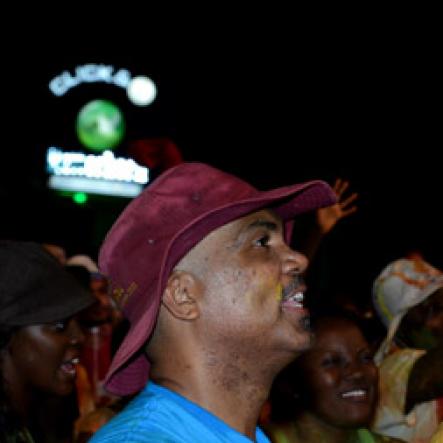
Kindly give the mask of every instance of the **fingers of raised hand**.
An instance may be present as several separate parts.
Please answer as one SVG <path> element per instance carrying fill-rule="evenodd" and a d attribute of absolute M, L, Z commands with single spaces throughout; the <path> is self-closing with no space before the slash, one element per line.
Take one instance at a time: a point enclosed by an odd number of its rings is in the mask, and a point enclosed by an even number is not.
<path fill-rule="evenodd" d="M 354 193 L 352 194 L 344 199 L 345 200 L 340 200 L 339 203 L 342 209 L 352 209 L 348 207 L 358 198 L 358 193 Z M 351 207 L 356 207 L 355 205 Z"/>
<path fill-rule="evenodd" d="M 340 178 L 337 178 L 335 181 L 333 188 L 334 192 L 336 193 L 338 197 L 341 197 L 344 192 L 346 191 L 349 186 L 349 182 Z"/>

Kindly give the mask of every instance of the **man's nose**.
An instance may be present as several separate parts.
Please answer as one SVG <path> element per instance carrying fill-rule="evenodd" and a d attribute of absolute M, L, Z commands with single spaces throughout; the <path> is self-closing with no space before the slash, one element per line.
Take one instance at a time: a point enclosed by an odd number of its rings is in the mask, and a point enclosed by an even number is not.
<path fill-rule="evenodd" d="M 292 249 L 288 245 L 286 248 L 284 262 L 284 273 L 291 275 L 296 275 L 303 274 L 306 270 L 308 266 L 309 262 L 308 258 L 302 253 Z"/>

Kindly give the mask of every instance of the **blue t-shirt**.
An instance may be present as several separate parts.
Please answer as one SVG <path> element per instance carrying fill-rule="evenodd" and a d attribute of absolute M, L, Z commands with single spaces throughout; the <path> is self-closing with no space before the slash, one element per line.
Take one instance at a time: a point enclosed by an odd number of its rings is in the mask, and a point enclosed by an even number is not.
<path fill-rule="evenodd" d="M 180 395 L 168 389 L 149 381 L 147 386 L 130 402 L 124 410 L 117 415 L 94 435 L 89 443 L 105 443 L 109 442 L 116 443 L 120 442 L 133 443 L 251 443 L 251 440 L 231 427 L 211 413 Z M 269 443 L 268 439 L 258 427 L 256 433 L 256 443 Z"/>

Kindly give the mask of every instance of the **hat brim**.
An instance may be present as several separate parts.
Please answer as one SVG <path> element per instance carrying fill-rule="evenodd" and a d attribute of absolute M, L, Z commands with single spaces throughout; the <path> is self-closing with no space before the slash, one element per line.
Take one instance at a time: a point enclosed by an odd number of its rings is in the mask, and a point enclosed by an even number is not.
<path fill-rule="evenodd" d="M 286 222 L 288 230 L 290 221 L 297 215 L 323 207 L 333 205 L 336 201 L 336 195 L 327 183 L 320 181 L 313 181 L 266 191 L 257 191 L 255 195 L 226 204 L 204 213 L 180 230 L 170 242 L 166 250 L 158 278 L 155 283 L 157 288 L 154 297 L 146 297 L 145 306 L 140 307 L 137 318 L 133 319 L 130 329 L 115 355 L 105 381 L 105 386 L 108 391 L 117 395 L 127 395 L 132 394 L 142 389 L 148 380 L 150 364 L 144 352 L 143 347 L 150 336 L 155 325 L 162 295 L 166 282 L 174 266 L 187 252 L 212 231 L 236 219 L 261 209 L 268 208 L 273 210 Z M 142 286 L 139 290 L 147 290 Z"/>
<path fill-rule="evenodd" d="M 5 241 L 2 245 L 2 252 L 7 259 L 2 270 L 8 273 L 8 278 L 3 281 L 0 290 L 11 299 L 6 299 L 0 311 L 0 323 L 9 326 L 25 326 L 35 324 L 49 323 L 66 319 L 93 304 L 96 300 L 94 296 L 80 285 L 75 278 L 64 269 L 57 260 L 38 244 L 30 242 L 23 242 Z"/>
<path fill-rule="evenodd" d="M 13 316 L 7 319 L 2 320 L 4 324 L 11 326 L 26 326 L 36 324 L 50 323 L 66 319 L 82 311 L 96 302 L 95 297 L 89 292 L 84 289 L 69 275 L 64 275 L 66 271 L 60 270 L 59 273 L 54 273 L 49 277 L 48 284 L 40 287 L 33 292 L 33 303 L 29 303 Z"/>

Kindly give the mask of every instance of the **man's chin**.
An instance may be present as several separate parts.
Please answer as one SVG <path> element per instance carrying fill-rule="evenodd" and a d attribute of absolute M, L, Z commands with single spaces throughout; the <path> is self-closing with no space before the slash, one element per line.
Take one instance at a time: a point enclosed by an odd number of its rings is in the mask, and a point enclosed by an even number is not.
<path fill-rule="evenodd" d="M 298 333 L 296 341 L 293 342 L 291 347 L 288 352 L 286 361 L 284 362 L 284 366 L 290 363 L 297 358 L 302 354 L 310 349 L 312 345 L 313 341 L 313 335 L 309 332 L 305 332 L 302 334 Z"/>
<path fill-rule="evenodd" d="M 313 343 L 314 336 L 312 332 L 304 329 L 303 331 L 298 332 L 296 339 L 294 342 L 294 352 L 297 356 L 304 352 L 305 352 L 310 349 Z"/>

